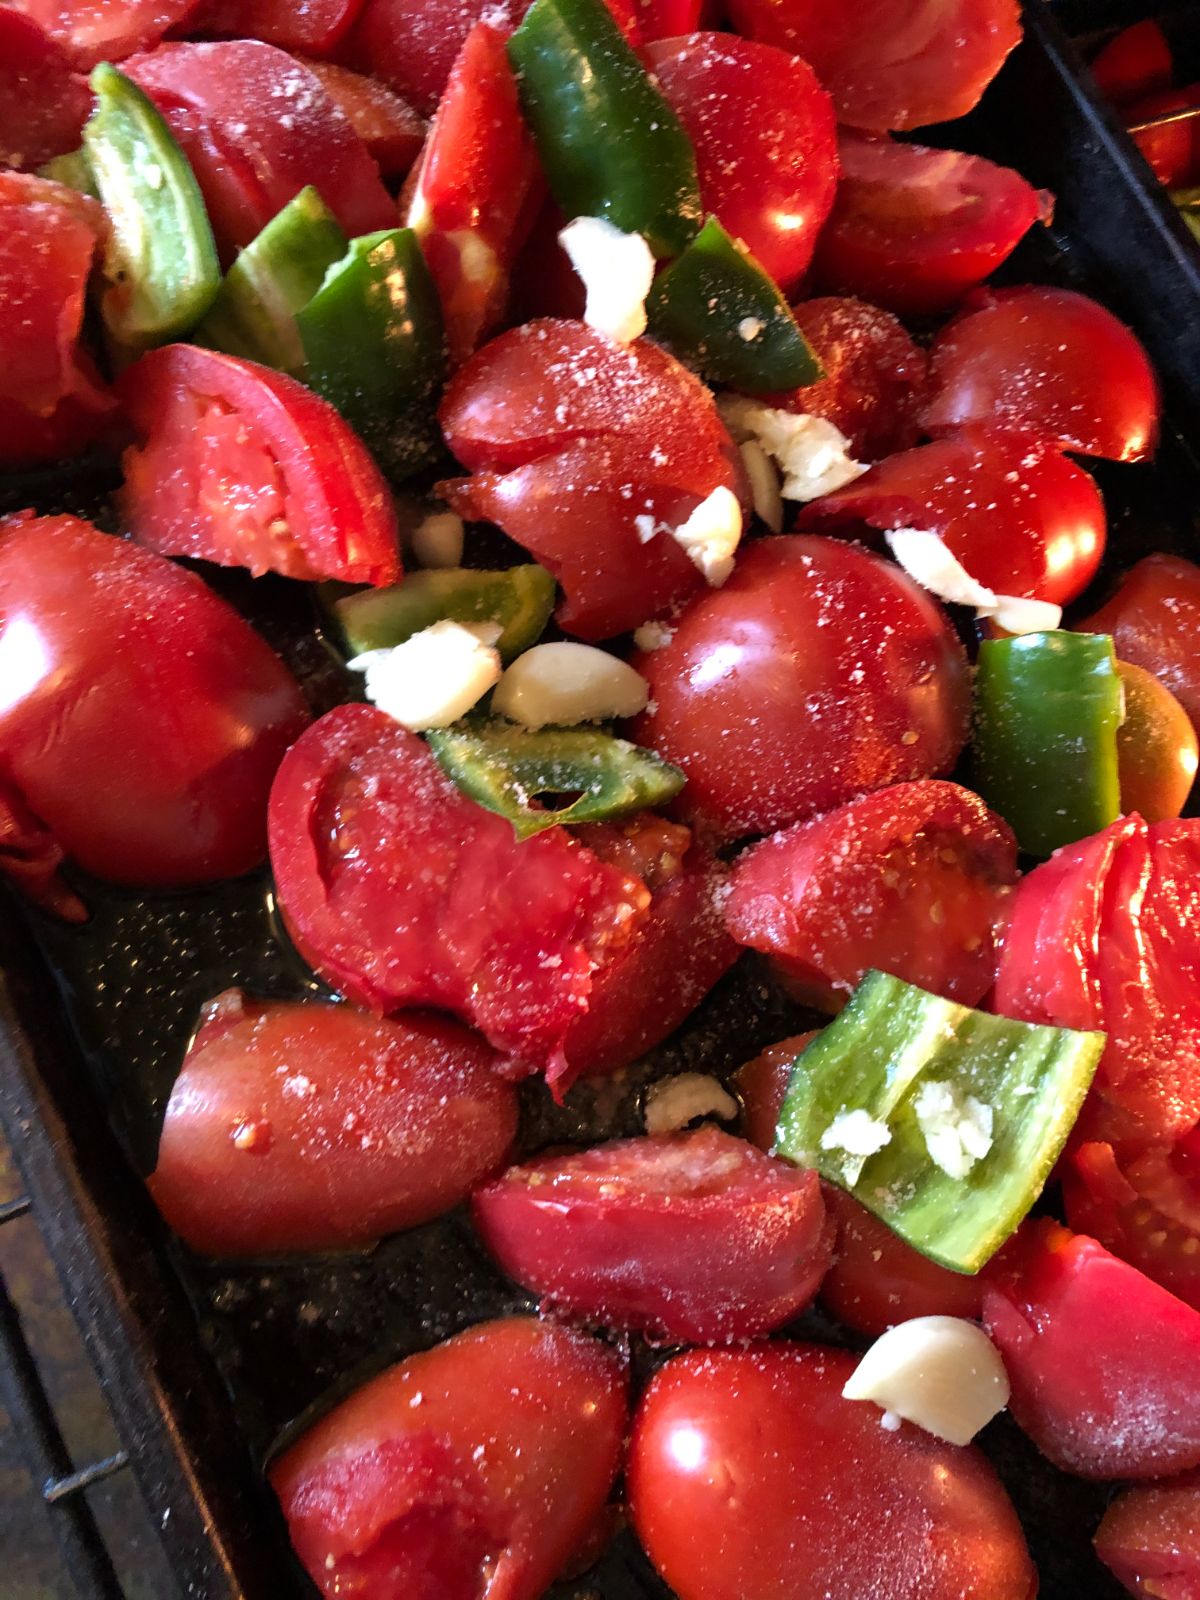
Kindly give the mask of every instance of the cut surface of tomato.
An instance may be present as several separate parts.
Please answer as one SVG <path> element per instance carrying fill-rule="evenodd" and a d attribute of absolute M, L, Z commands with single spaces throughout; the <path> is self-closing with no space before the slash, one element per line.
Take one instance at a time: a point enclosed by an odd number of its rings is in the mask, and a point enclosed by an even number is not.
<path fill-rule="evenodd" d="M 337 105 L 344 113 L 385 178 L 399 178 L 408 173 L 421 151 L 427 132 L 425 120 L 396 93 L 380 82 L 332 62 L 307 60 L 303 63 L 311 70 Z"/>
<path fill-rule="evenodd" d="M 298 6 L 290 0 L 199 0 L 198 6 L 188 20 L 187 32 L 203 38 L 256 39 L 302 55 L 322 56 L 331 55 L 347 33 L 362 6 L 362 0 L 306 0 Z"/>
<path fill-rule="evenodd" d="M 33 169 L 55 157 L 79 148 L 83 126 L 91 112 L 92 97 L 85 78 L 76 72 L 66 50 L 33 19 L 11 5 L 0 6 L 0 166 Z"/>
<path fill-rule="evenodd" d="M 1200 1593 L 1200 1472 L 1192 1471 L 1158 1484 L 1140 1485 L 1123 1491 L 1110 1505 L 1095 1535 L 1096 1552 L 1132 1594 L 1151 1600 L 1196 1600 Z"/>
<path fill-rule="evenodd" d="M 118 61 L 156 44 L 168 30 L 186 23 L 198 0 L 16 0 L 16 8 L 32 19 L 63 48 L 76 68 L 85 71 L 102 61 Z"/>

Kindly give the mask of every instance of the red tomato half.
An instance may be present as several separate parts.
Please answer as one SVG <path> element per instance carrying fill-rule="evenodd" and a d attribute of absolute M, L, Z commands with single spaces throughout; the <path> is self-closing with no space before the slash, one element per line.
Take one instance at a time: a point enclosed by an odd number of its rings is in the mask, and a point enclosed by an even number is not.
<path fill-rule="evenodd" d="M 589 1536 L 617 1473 L 627 1412 L 625 1373 L 615 1353 L 598 1341 L 537 1319 L 521 1317 L 480 1324 L 389 1369 L 345 1400 L 287 1450 L 269 1471 L 299 1557 L 326 1600 L 537 1600 Z"/>
<path fill-rule="evenodd" d="M 1019 288 L 981 291 L 936 339 L 930 352 L 930 389 L 922 420 L 934 436 L 978 425 L 1052 441 L 1071 451 L 1123 461 L 1140 460 L 1154 452 L 1161 409 L 1156 377 L 1144 349 L 1132 333 L 1098 302 L 1072 291 L 1024 285 Z"/>
<path fill-rule="evenodd" d="M 1091 70 L 1097 86 L 1106 97 L 1120 105 L 1154 90 L 1170 87 L 1174 69 L 1171 47 L 1158 21 L 1146 19 L 1120 31 L 1109 41 L 1092 61 Z"/>
<path fill-rule="evenodd" d="M 725 587 L 703 594 L 682 613 L 668 643 L 634 658 L 650 685 L 650 708 L 634 723 L 632 737 L 684 768 L 689 780 L 681 798 L 687 812 L 725 839 L 768 831 L 812 816 L 869 789 L 950 769 L 966 737 L 967 670 L 961 648 L 937 605 L 893 566 L 848 543 L 784 536 L 750 544 Z"/>
<path fill-rule="evenodd" d="M 305 1002 L 254 1002 L 233 990 L 207 1005 L 168 1103 L 151 1193 L 167 1221 L 195 1251 L 212 1256 L 268 1256 L 295 1251 L 339 1250 L 370 1245 L 385 1234 L 420 1224 L 465 1200 L 473 1187 L 501 1166 L 517 1130 L 516 1090 L 495 1073 L 496 1056 L 477 1036 L 447 1019 L 417 1014 L 386 1022 L 342 1006 Z"/>
<path fill-rule="evenodd" d="M 305 186 L 314 184 L 349 236 L 397 226 L 397 209 L 349 120 L 311 71 L 283 51 L 255 39 L 212 43 L 170 43 L 128 62 L 127 71 L 156 103 L 195 171 L 224 260 L 246 244 Z"/>
<path fill-rule="evenodd" d="M 398 531 L 392 498 L 368 451 L 336 411 L 297 380 L 244 359 L 179 343 L 151 351 L 123 374 L 118 387 L 140 441 L 122 458 L 126 481 L 118 499 L 126 523 L 139 542 L 165 555 L 193 557 L 306 580 L 327 579 L 381 585 L 395 583 L 401 575 Z"/>
<path fill-rule="evenodd" d="M 507 1274 L 567 1313 L 664 1342 L 724 1343 L 768 1332 L 799 1313 L 812 1298 L 829 1262 L 829 1236 L 816 1173 L 802 1172 L 711 1126 L 676 1135 L 623 1140 L 514 1167 L 475 1194 L 472 1214 L 485 1243 Z"/>
<path fill-rule="evenodd" d="M 1031 1600 L 1037 1581 L 1015 1513 L 989 1464 L 977 1450 L 944 1444 L 906 1422 L 895 1433 L 882 1430 L 875 1405 L 844 1400 L 840 1391 L 857 1363 L 852 1353 L 811 1345 L 779 1343 L 739 1352 L 694 1351 L 671 1360 L 654 1376 L 635 1415 L 626 1479 L 633 1524 L 647 1552 L 679 1600 L 927 1600 Z"/>
<path fill-rule="evenodd" d="M 83 126 L 91 112 L 92 97 L 85 78 L 75 72 L 67 52 L 33 20 L 9 4 L 0 6 L 0 166 L 30 169 L 79 147 Z"/>
<path fill-rule="evenodd" d="M 904 315 L 944 311 L 1004 262 L 1035 222 L 1049 218 L 1049 198 L 1035 190 L 1016 172 L 973 155 L 870 137 L 844 130 L 838 139 L 842 176 L 832 214 L 821 236 L 814 264 L 814 275 L 829 292 L 859 296 Z M 845 11 L 859 23 L 862 15 Z"/>
<path fill-rule="evenodd" d="M 6 687 L 0 721 L 0 792 L 14 793 L 40 825 L 26 840 L 26 855 L 56 844 L 88 871 L 109 881 L 153 887 L 178 887 L 235 876 L 258 864 L 264 854 L 267 792 L 281 756 L 308 720 L 300 691 L 282 663 L 241 617 L 191 573 L 72 517 L 24 517 L 0 522 L 0 679 Z M 40 900 L 54 900 L 53 860 L 40 882 L 23 858 L 18 828 L 16 846 L 9 835 L 0 869 L 17 877 Z"/>
<path fill-rule="evenodd" d="M 304 62 L 349 120 L 354 130 L 385 177 L 401 177 L 408 173 L 423 147 L 427 131 L 425 122 L 407 103 L 382 83 L 331 62 L 309 60 Z"/>
<path fill-rule="evenodd" d="M 1101 494 L 1091 476 L 1052 448 L 998 433 L 975 431 L 888 457 L 864 476 L 803 509 L 798 525 L 823 532 L 842 528 L 852 535 L 865 525 L 876 529 L 923 528 L 937 533 L 971 577 L 999 593 L 1064 604 L 1083 591 L 1097 570 L 1105 548 L 1106 520 Z"/>
<path fill-rule="evenodd" d="M 786 294 L 797 289 L 809 265 L 819 231 L 833 204 L 838 172 L 834 116 L 831 103 L 808 63 L 773 46 L 727 34 L 707 32 L 650 46 L 644 56 L 695 146 L 704 211 L 716 215 L 731 235 L 741 240 Z"/>
<path fill-rule="evenodd" d="M 198 0 L 13 0 L 19 10 L 32 19 L 63 47 L 75 67 L 84 71 L 102 61 L 119 61 L 135 52 L 155 45 L 169 29 L 184 24 Z"/>
<path fill-rule="evenodd" d="M 1002 1355 L 1012 1388 L 1010 1406 L 1015 1419 L 1053 1465 L 1086 1478 L 1159 1477 L 1200 1464 L 1200 1314 L 1088 1238 L 1045 1218 L 1023 1232 L 1023 1244 L 1003 1274 L 990 1275 L 984 1290 L 984 1322 Z"/>
<path fill-rule="evenodd" d="M 330 55 L 348 32 L 362 6 L 362 0 L 305 0 L 301 5 L 289 0 L 201 0 L 188 20 L 187 33 L 203 38 L 256 39 L 292 52 L 320 57 Z"/>
<path fill-rule="evenodd" d="M 974 794 L 954 784 L 925 780 L 881 789 L 759 843 L 738 861 L 727 903 L 726 922 L 737 942 L 767 953 L 797 998 L 831 1012 L 839 1010 L 868 970 L 876 968 L 971 1007 L 992 988 L 995 975 L 993 935 L 1017 876 L 1016 842 L 1009 827 Z"/>
<path fill-rule="evenodd" d="M 1088 620 L 1079 624 L 1080 630 L 1111 633 L 1118 659 L 1138 665 L 1158 679 L 1184 707 L 1196 728 L 1200 731 L 1200 566 L 1176 556 L 1157 554 L 1144 558 L 1126 573 L 1112 599 Z"/>
<path fill-rule="evenodd" d="M 840 122 L 854 127 L 880 131 L 916 128 L 957 118 L 972 109 L 1022 35 L 1017 0 L 865 0 L 857 5 L 832 4 L 827 0 L 731 0 L 730 11 L 736 30 L 780 46 L 806 59 L 833 96 Z"/>
<path fill-rule="evenodd" d="M 1190 1472 L 1160 1484 L 1144 1485 L 1123 1491 L 1108 1508 L 1093 1541 L 1098 1555 L 1132 1594 L 1151 1600 L 1197 1600 L 1200 1595 L 1200 1472 Z"/>
<path fill-rule="evenodd" d="M 1139 148 L 1158 181 L 1170 188 L 1192 186 L 1200 174 L 1200 139 L 1197 135 L 1194 117 L 1131 132 L 1132 139 Z M 1195 106 L 1200 90 L 1200 84 L 1193 84 L 1184 88 L 1156 91 L 1122 107 L 1122 114 L 1130 127 L 1168 112 L 1187 111 Z"/>
<path fill-rule="evenodd" d="M 743 1106 L 742 1129 L 744 1137 L 759 1149 L 769 1152 L 774 1148 L 779 1114 L 786 1095 L 795 1058 L 816 1037 L 817 1029 L 791 1036 L 769 1047 L 737 1070 L 733 1081 Z"/>

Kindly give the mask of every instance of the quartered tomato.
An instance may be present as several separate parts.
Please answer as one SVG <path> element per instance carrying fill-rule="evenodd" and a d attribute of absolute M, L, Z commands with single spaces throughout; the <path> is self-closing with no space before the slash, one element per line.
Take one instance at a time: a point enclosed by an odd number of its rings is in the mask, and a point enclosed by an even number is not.
<path fill-rule="evenodd" d="M 673 1135 L 620 1140 L 563 1156 L 542 1157 L 511 1169 L 475 1194 L 472 1214 L 485 1243 L 506 1273 L 570 1315 L 667 1342 L 722 1343 L 766 1333 L 800 1312 L 811 1300 L 829 1262 L 829 1236 L 816 1173 L 800 1171 L 713 1127 Z"/>
<path fill-rule="evenodd" d="M 280 49 L 254 39 L 213 43 L 171 43 L 132 59 L 125 69 L 158 106 L 195 172 L 219 248 L 226 260 L 247 243 L 307 184 L 316 187 L 349 236 L 397 226 L 396 207 L 348 118 L 309 69 Z"/>
<path fill-rule="evenodd" d="M 312 1002 L 255 1002 L 233 990 L 207 1005 L 168 1104 L 151 1192 L 165 1218 L 193 1249 L 211 1256 L 267 1256 L 296 1251 L 342 1250 L 370 1245 L 386 1234 L 427 1221 L 457 1204 L 502 1164 L 517 1129 L 516 1089 L 497 1075 L 495 1054 L 475 1035 L 448 1019 L 416 1013 L 388 1022 L 346 1007 Z"/>
<path fill-rule="evenodd" d="M 85 71 L 101 61 L 119 61 L 139 50 L 155 45 L 169 29 L 185 23 L 198 0 L 14 0 L 16 8 L 39 24 L 42 29 L 62 46 L 76 67 Z"/>
<path fill-rule="evenodd" d="M 798 525 L 820 531 L 916 528 L 936 532 L 970 576 L 999 593 L 1063 604 L 1082 592 L 1097 570 L 1105 548 L 1106 520 L 1102 499 L 1093 478 L 1052 447 L 993 432 L 975 431 L 888 457 L 864 476 L 805 508 Z"/>
<path fill-rule="evenodd" d="M 1120 105 L 1152 91 L 1170 87 L 1174 69 L 1171 47 L 1159 23 L 1149 18 L 1119 31 L 1102 49 L 1090 64 L 1097 86 L 1106 97 Z"/>
<path fill-rule="evenodd" d="M 398 178 L 408 173 L 422 149 L 427 131 L 425 121 L 401 97 L 378 81 L 331 62 L 309 60 L 304 63 L 313 73 L 336 104 L 348 118 L 354 130 L 385 177 Z"/>
<path fill-rule="evenodd" d="M 103 880 L 152 887 L 179 887 L 237 875 L 256 865 L 264 855 L 267 793 L 279 759 L 308 720 L 301 694 L 286 668 L 240 616 L 192 574 L 70 516 L 34 518 L 27 515 L 0 523 L 0 679 L 5 685 L 0 735 L 0 868 L 40 901 L 68 914 L 81 915 L 79 903 L 58 884 L 55 871 L 63 852 Z"/>
<path fill-rule="evenodd" d="M 697 598 L 680 616 L 668 643 L 637 655 L 634 663 L 650 684 L 650 708 L 635 722 L 632 736 L 685 769 L 689 782 L 681 798 L 685 810 L 724 839 L 763 832 L 811 817 L 864 791 L 950 769 L 966 737 L 967 669 L 960 646 L 939 607 L 896 568 L 848 543 L 786 536 L 749 545 L 726 586 Z"/>
<path fill-rule="evenodd" d="M 1109 1506 L 1095 1536 L 1096 1552 L 1131 1594 L 1151 1600 L 1196 1600 L 1200 1592 L 1200 1472 L 1193 1471 L 1160 1483 L 1125 1489 Z"/>
<path fill-rule="evenodd" d="M 326 579 L 382 585 L 400 578 L 399 538 L 392 496 L 367 450 L 335 410 L 297 380 L 241 358 L 180 343 L 149 352 L 123 374 L 118 386 L 139 441 L 124 455 L 125 484 L 119 495 L 120 509 L 135 539 L 162 554 L 193 557 L 306 580 Z"/>
<path fill-rule="evenodd" d="M 856 295 L 902 314 L 937 312 L 952 305 L 1003 263 L 1035 222 L 1049 219 L 1049 201 L 1014 171 L 976 156 L 843 131 L 838 141 L 842 176 L 833 210 L 820 238 L 814 264 L 814 276 L 828 292 Z"/>
<path fill-rule="evenodd" d="M 480 1324 L 402 1362 L 352 1394 L 299 1439 L 273 1464 L 269 1475 L 300 1559 L 326 1600 L 538 1600 L 594 1529 L 617 1472 L 627 1413 L 625 1371 L 616 1354 L 599 1341 L 535 1318 L 517 1317 Z"/>
<path fill-rule="evenodd" d="M 773 1149 L 779 1116 L 787 1091 L 795 1058 L 816 1036 L 816 1030 L 788 1037 L 772 1045 L 741 1067 L 734 1076 L 733 1084 L 742 1102 L 742 1131 L 746 1139 L 758 1148 L 769 1152 Z"/>
<path fill-rule="evenodd" d="M 1079 628 L 1112 635 L 1117 658 L 1147 670 L 1173 694 L 1191 718 L 1194 727 L 1200 730 L 1200 566 L 1176 556 L 1157 554 L 1142 559 L 1124 576 L 1114 596 Z"/>
<path fill-rule="evenodd" d="M 697 1351 L 670 1360 L 652 1379 L 635 1416 L 626 1478 L 633 1525 L 655 1566 L 682 1600 L 857 1600 L 886 1595 L 887 1600 L 1031 1600 L 1037 1580 L 1015 1513 L 990 1465 L 977 1450 L 945 1444 L 907 1422 L 891 1433 L 881 1428 L 876 1406 L 843 1399 L 841 1391 L 857 1363 L 852 1353 L 811 1345 L 777 1343 L 738 1352 Z"/>
<path fill-rule="evenodd" d="M 32 169 L 57 156 L 79 148 L 83 126 L 92 108 L 92 97 L 85 78 L 74 70 L 70 58 L 60 43 L 50 37 L 39 24 L 9 4 L 0 6 L 0 166 Z"/>
<path fill-rule="evenodd" d="M 1124 717 L 1117 731 L 1118 773 L 1122 810 L 1139 812 L 1149 823 L 1179 816 L 1186 804 L 1200 764 L 1200 747 L 1195 730 L 1182 705 L 1157 678 L 1142 668 L 1120 660 L 1116 663 L 1124 695 Z"/>
<path fill-rule="evenodd" d="M 869 969 L 879 969 L 965 1005 L 975 1006 L 993 986 L 995 971 L 993 935 L 1017 876 L 1016 842 L 1009 827 L 974 794 L 954 784 L 925 780 L 884 788 L 760 842 L 737 862 L 726 910 L 727 925 L 738 942 L 766 953 L 797 998 L 826 1010 L 838 1011 Z"/>
<path fill-rule="evenodd" d="M 1025 285 L 1018 288 L 980 291 L 931 347 L 929 397 L 922 417 L 927 430 L 935 436 L 978 425 L 1050 441 L 1075 452 L 1122 461 L 1140 460 L 1153 452 L 1161 411 L 1157 380 L 1145 350 L 1130 330 L 1099 303 L 1073 291 Z"/>
<path fill-rule="evenodd" d="M 833 204 L 838 169 L 834 116 L 830 100 L 808 63 L 772 45 L 723 33 L 704 32 L 650 46 L 644 56 L 695 146 L 704 211 L 716 215 L 731 236 L 740 239 L 785 293 L 796 290 L 810 263 L 817 235 Z"/>
<path fill-rule="evenodd" d="M 362 6 L 362 0 L 304 0 L 300 5 L 291 0 L 200 0 L 188 23 L 186 32 L 204 38 L 257 39 L 293 52 L 320 57 L 332 54 L 349 30 Z"/>
<path fill-rule="evenodd" d="M 1093 1241 L 1046 1218 L 1023 1232 L 1023 1243 L 1003 1273 L 990 1274 L 984 1290 L 984 1324 L 1001 1353 L 1012 1387 L 1010 1406 L 1015 1419 L 1052 1464 L 1085 1478 L 1159 1477 L 1200 1464 L 1200 1314 Z"/>

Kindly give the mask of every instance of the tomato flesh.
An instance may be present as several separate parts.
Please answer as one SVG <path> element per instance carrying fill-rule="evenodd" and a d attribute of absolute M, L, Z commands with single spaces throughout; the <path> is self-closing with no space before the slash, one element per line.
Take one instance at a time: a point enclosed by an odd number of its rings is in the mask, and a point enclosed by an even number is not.
<path fill-rule="evenodd" d="M 101 61 L 119 62 L 136 51 L 154 46 L 168 30 L 186 23 L 198 0 L 19 0 L 18 9 L 40 26 L 64 50 L 77 70 L 86 71 Z"/>
<path fill-rule="evenodd" d="M 1200 1592 L 1200 1472 L 1190 1472 L 1159 1484 L 1139 1486 L 1123 1491 L 1108 1508 L 1095 1536 L 1096 1552 L 1132 1594 L 1152 1600 L 1196 1600 Z"/>
<path fill-rule="evenodd" d="M 427 132 L 425 121 L 405 101 L 382 83 L 331 62 L 310 60 L 305 63 L 346 117 L 385 178 L 398 178 L 407 174 L 421 151 Z"/>
<path fill-rule="evenodd" d="M 92 98 L 85 79 L 75 72 L 67 52 L 37 22 L 9 4 L 0 8 L 0 166 L 31 169 L 79 147 L 84 124 L 91 113 Z"/>
<path fill-rule="evenodd" d="M 773 1150 L 780 1111 L 786 1095 L 795 1058 L 816 1035 L 816 1029 L 802 1034 L 790 1036 L 772 1045 L 738 1069 L 732 1081 L 743 1104 L 742 1135 L 756 1147 L 769 1153 Z"/>
<path fill-rule="evenodd" d="M 320 57 L 332 54 L 347 33 L 361 8 L 362 0 L 305 0 L 304 5 L 294 5 L 291 0 L 199 0 L 199 5 L 189 20 L 188 32 L 206 38 L 256 39 L 292 52 Z"/>

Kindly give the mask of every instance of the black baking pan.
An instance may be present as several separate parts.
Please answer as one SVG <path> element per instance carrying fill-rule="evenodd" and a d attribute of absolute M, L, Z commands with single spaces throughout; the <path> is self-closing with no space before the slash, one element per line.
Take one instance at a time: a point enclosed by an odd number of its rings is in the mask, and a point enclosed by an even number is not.
<path fill-rule="evenodd" d="M 152 1164 L 162 1111 L 201 1001 L 235 983 L 263 995 L 303 995 L 317 987 L 279 934 L 266 872 L 207 891 L 149 897 L 80 882 L 94 917 L 84 928 L 63 927 L 0 894 L 0 967 L 8 976 L 0 1022 L 0 1110 L 140 1482 L 160 1528 L 182 1595 L 208 1600 L 297 1600 L 314 1592 L 294 1562 L 262 1474 L 263 1461 L 297 1422 L 385 1365 L 488 1316 L 528 1307 L 529 1300 L 497 1274 L 460 1214 L 398 1236 L 368 1255 L 222 1266 L 194 1259 L 162 1227 L 140 1181 Z M 1075 74 L 1070 50 L 1039 2 L 1028 18 L 1029 36 L 972 118 L 945 131 L 948 141 L 1009 160 L 1058 195 L 1058 223 L 1024 247 L 1009 276 L 1070 284 L 1097 293 L 1136 326 L 1162 363 L 1179 432 L 1169 429 L 1154 467 L 1107 467 L 1099 473 L 1112 518 L 1110 559 L 1093 598 L 1121 567 L 1149 549 L 1190 549 L 1200 476 L 1186 440 L 1200 437 L 1200 404 L 1163 353 L 1162 302 L 1179 291 L 1176 277 L 1150 271 L 1151 253 L 1100 248 L 1132 215 L 1132 181 L 1108 122 Z M 674 1040 L 620 1079 L 582 1086 L 558 1109 L 537 1084 L 525 1087 L 523 1147 L 639 1131 L 641 1089 L 648 1078 L 684 1067 L 727 1074 L 761 1047 L 807 1023 L 747 956 Z M 1123 1593 L 1094 1557 L 1089 1540 L 1111 1491 L 1057 1474 L 1004 1418 L 982 1437 L 1017 1504 L 1041 1575 L 1043 1600 L 1111 1600 Z M 348 687 L 319 638 L 307 595 L 294 584 L 207 573 L 291 661 L 320 709 Z M 574 1600 L 646 1600 L 667 1594 L 626 1532 L 590 1573 L 553 1591 Z M 0 508 L 101 510 L 110 481 L 105 468 L 83 468 L 65 481 L 62 470 L 0 485 Z M 792 1331 L 831 1337 L 815 1314 Z M 657 1355 L 635 1345 L 635 1372 L 644 1372 Z"/>

